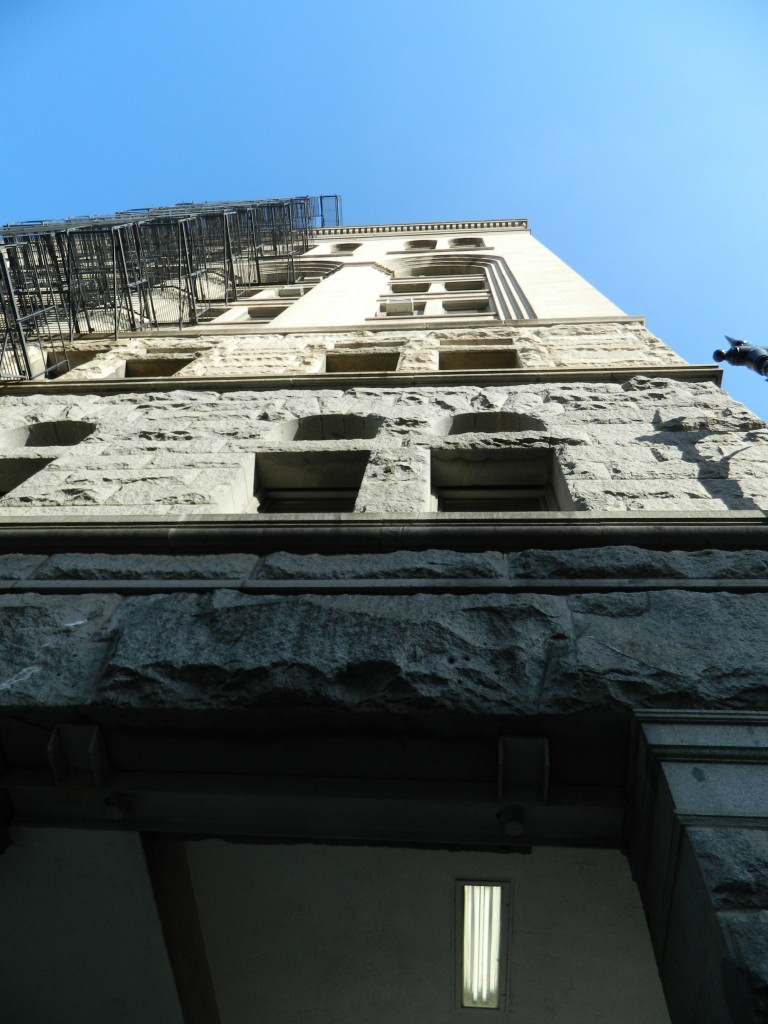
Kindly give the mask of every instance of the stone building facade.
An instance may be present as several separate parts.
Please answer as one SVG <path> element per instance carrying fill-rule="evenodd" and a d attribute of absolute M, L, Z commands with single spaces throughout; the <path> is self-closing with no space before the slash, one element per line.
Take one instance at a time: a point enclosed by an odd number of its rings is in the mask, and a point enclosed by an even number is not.
<path fill-rule="evenodd" d="M 721 390 L 717 366 L 688 364 L 538 243 L 521 220 L 319 228 L 288 281 L 261 286 L 185 328 L 76 336 L 65 374 L 2 387 L 0 433 L 0 723 L 8 845 L 0 861 L 0 914 L 14 950 L 0 993 L 14 1020 L 299 1024 L 482 1021 L 738 1024 L 768 1020 L 768 751 L 765 614 L 768 610 L 768 433 L 763 422 Z M 493 883 L 504 895 L 497 1006 L 469 1005 L 462 990 L 462 891 L 467 884 Z"/>

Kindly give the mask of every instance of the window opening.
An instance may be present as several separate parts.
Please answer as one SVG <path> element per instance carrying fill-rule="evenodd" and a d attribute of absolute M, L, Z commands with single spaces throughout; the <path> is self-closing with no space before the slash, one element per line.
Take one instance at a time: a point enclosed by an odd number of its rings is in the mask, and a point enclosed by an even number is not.
<path fill-rule="evenodd" d="M 423 315 L 425 308 L 425 303 L 416 301 L 406 296 L 399 296 L 386 299 L 379 304 L 379 316 L 396 317 L 407 317 Z"/>
<path fill-rule="evenodd" d="M 258 513 L 348 513 L 353 511 L 369 455 L 369 451 L 325 452 L 289 452 L 261 453 L 256 456 L 255 475 L 255 495 Z"/>
<path fill-rule="evenodd" d="M 445 291 L 472 291 L 485 290 L 485 282 L 484 278 L 468 278 L 466 279 L 454 279 L 445 281 L 444 285 Z"/>
<path fill-rule="evenodd" d="M 473 432 L 496 433 L 503 432 L 542 431 L 546 429 L 544 422 L 537 417 L 524 413 L 520 413 L 504 410 L 457 414 L 452 419 L 447 434 L 455 435 Z"/>
<path fill-rule="evenodd" d="M 517 351 L 509 348 L 497 349 L 490 349 L 474 348 L 470 349 L 453 348 L 439 351 L 439 370 L 464 370 L 515 369 L 520 367 L 520 361 Z"/>
<path fill-rule="evenodd" d="M 326 373 L 387 372 L 396 370 L 399 358 L 399 352 L 389 352 L 329 351 L 326 355 Z"/>
<path fill-rule="evenodd" d="M 192 357 L 180 358 L 157 358 L 145 357 L 125 360 L 124 378 L 131 378 L 149 377 L 158 378 L 169 377 L 174 375 L 194 361 Z"/>
<path fill-rule="evenodd" d="M 525 448 L 501 450 L 489 449 L 446 449 L 432 451 L 431 466 L 432 508 L 438 512 L 464 512 L 469 513 L 551 511 L 559 509 L 552 485 L 552 454 L 548 448 Z"/>
<path fill-rule="evenodd" d="M 321 414 L 279 424 L 279 433 L 282 440 L 307 441 L 317 441 L 367 439 L 375 437 L 382 422 L 382 417 L 334 414 Z"/>
<path fill-rule="evenodd" d="M 424 293 L 429 291 L 430 286 L 430 282 L 408 281 L 393 281 L 391 285 L 391 291 L 395 294 L 409 294 Z"/>
<path fill-rule="evenodd" d="M 5 497 L 52 462 L 52 459 L 13 458 L 0 460 L 0 499 Z"/>
<path fill-rule="evenodd" d="M 49 421 L 37 423 L 0 432 L 0 448 L 67 446 L 78 444 L 95 431 L 95 425 L 84 421 L 66 420 L 62 421 Z M 36 465 L 40 460 L 32 460 Z"/>
<path fill-rule="evenodd" d="M 274 319 L 287 309 L 289 308 L 289 304 L 283 305 L 273 305 L 253 306 L 249 307 L 248 312 L 251 319 L 264 322 Z"/>
<path fill-rule="evenodd" d="M 490 312 L 490 303 L 488 297 L 478 297 L 476 298 L 456 299 L 444 300 L 442 304 L 444 312 L 456 315 L 466 314 L 485 313 Z"/>

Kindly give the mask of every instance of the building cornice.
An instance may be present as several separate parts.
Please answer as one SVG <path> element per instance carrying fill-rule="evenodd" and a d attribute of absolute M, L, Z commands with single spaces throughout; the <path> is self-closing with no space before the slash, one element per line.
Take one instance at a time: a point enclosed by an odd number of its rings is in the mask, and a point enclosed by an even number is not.
<path fill-rule="evenodd" d="M 645 327 L 646 319 L 645 315 L 611 314 L 606 316 L 552 317 L 480 321 L 476 315 L 470 318 L 451 317 L 448 322 L 446 316 L 402 318 L 395 320 L 367 320 L 357 324 L 329 324 L 314 326 L 290 327 L 250 321 L 220 323 L 215 320 L 202 324 L 187 326 L 181 329 L 165 327 L 144 331 L 121 332 L 118 343 L 140 340 L 155 340 L 169 338 L 180 340 L 232 335 L 274 335 L 289 338 L 299 338 L 304 335 L 345 333 L 352 334 L 374 331 L 388 331 L 393 334 L 402 332 L 438 330 L 441 334 L 452 331 L 465 331 L 480 326 L 484 329 L 525 328 L 588 324 L 624 324 L 637 323 Z M 73 341 L 76 346 L 87 347 L 89 343 L 108 343 L 112 348 L 116 344 L 113 333 L 102 332 L 77 335 Z M 252 298 L 232 301 L 228 308 L 255 305 Z M 350 263 L 344 267 L 373 266 L 386 271 L 385 267 L 376 263 Z"/>
<path fill-rule="evenodd" d="M 0 517 L 0 553 L 56 553 L 71 552 L 191 554 L 295 552 L 302 553 L 359 553 L 436 549 L 466 551 L 562 550 L 587 547 L 632 546 L 660 550 L 765 550 L 768 546 L 768 513 L 755 511 L 699 514 L 644 512 L 553 512 L 421 515 L 387 519 L 363 513 L 274 516 L 247 514 L 179 516 L 69 516 L 53 509 L 47 514 Z M 753 589 L 762 590 L 761 580 Z"/>
<path fill-rule="evenodd" d="M 333 237 L 347 235 L 369 235 L 373 236 L 422 233 L 451 232 L 470 230 L 528 230 L 528 219 L 492 219 L 490 220 L 474 220 L 422 223 L 410 223 L 363 225 L 319 228 L 314 231 L 314 237 Z"/>
<path fill-rule="evenodd" d="M 510 386 L 550 383 L 623 383 L 636 377 L 664 378 L 692 382 L 710 382 L 720 387 L 723 370 L 718 364 L 677 364 L 664 366 L 608 366 L 596 368 L 580 367 L 564 369 L 532 368 L 493 370 L 444 370 L 424 372 L 389 371 L 257 376 L 228 376 L 141 378 L 101 378 L 93 380 L 28 382 L 8 384 L 0 388 L 0 395 L 96 395 L 161 393 L 172 391 L 202 391 L 225 392 L 238 391 L 345 390 L 362 387 L 381 389 Z"/>

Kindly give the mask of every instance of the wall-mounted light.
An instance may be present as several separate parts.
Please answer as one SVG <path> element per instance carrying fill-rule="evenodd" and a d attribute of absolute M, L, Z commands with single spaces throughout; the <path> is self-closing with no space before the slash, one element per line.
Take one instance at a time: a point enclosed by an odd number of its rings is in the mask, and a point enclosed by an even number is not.
<path fill-rule="evenodd" d="M 509 923 L 509 882 L 458 882 L 457 891 L 457 970 L 458 1006 L 468 1009 L 503 1009 L 506 995 L 506 976 L 507 942 Z"/>

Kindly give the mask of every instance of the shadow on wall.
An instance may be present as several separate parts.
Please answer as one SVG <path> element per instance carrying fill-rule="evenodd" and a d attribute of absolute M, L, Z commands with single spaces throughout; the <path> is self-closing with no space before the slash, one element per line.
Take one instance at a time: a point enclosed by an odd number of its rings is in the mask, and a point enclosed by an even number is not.
<path fill-rule="evenodd" d="M 663 421 L 661 415 L 657 411 L 653 423 L 660 433 L 638 437 L 638 441 L 646 442 L 657 448 L 663 446 L 675 449 L 681 454 L 683 461 L 696 465 L 697 469 L 696 479 L 712 498 L 722 501 L 728 510 L 764 510 L 753 498 L 746 496 L 739 480 L 730 478 L 730 460 L 750 445 L 746 444 L 729 455 L 716 458 L 702 455 L 696 446 L 702 441 L 713 437 L 712 431 L 690 430 L 682 426 L 677 429 L 670 429 L 667 421 Z"/>

